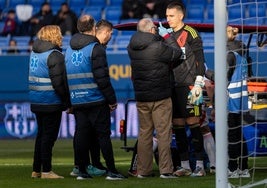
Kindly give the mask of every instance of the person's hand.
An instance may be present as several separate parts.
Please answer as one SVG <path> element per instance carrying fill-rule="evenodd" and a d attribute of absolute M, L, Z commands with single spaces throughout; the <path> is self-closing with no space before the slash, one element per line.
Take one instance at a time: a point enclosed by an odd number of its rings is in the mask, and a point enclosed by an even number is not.
<path fill-rule="evenodd" d="M 110 105 L 109 106 L 111 112 L 115 110 L 117 107 L 117 103 Z"/>
<path fill-rule="evenodd" d="M 159 22 L 159 28 L 158 26 L 159 35 L 163 37 L 164 38 L 166 38 L 169 34 L 168 30 L 164 27 L 163 27 L 161 22 Z"/>
<path fill-rule="evenodd" d="M 188 102 L 193 105 L 198 105 L 203 103 L 203 93 L 202 88 L 204 85 L 204 81 L 202 76 L 197 76 L 197 78 L 196 79 L 193 87 L 189 93 L 188 98 Z"/>

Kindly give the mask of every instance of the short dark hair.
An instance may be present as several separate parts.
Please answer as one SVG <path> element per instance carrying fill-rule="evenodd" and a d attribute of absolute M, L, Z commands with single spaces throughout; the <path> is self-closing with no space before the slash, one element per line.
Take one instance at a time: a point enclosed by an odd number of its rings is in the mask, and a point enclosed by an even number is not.
<path fill-rule="evenodd" d="M 96 29 L 101 29 L 103 27 L 107 27 L 111 29 L 113 28 L 113 24 L 107 20 L 102 19 L 100 20 L 96 23 Z"/>
<path fill-rule="evenodd" d="M 95 21 L 93 17 L 91 15 L 87 14 L 86 15 L 82 15 L 78 20 L 77 24 L 77 28 L 79 32 L 92 31 L 95 26 Z"/>
<path fill-rule="evenodd" d="M 174 1 L 170 2 L 167 6 L 167 9 L 177 8 L 175 9 L 182 11 L 185 17 L 186 13 L 186 9 L 183 3 Z"/>

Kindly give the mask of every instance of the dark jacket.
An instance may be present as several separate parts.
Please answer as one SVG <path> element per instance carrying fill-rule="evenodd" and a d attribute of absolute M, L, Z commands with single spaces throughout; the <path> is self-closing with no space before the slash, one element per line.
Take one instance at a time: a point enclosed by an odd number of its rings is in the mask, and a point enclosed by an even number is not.
<path fill-rule="evenodd" d="M 60 98 L 63 104 L 51 105 L 31 104 L 31 110 L 34 112 L 51 112 L 61 110 L 65 110 L 71 106 L 69 92 L 67 81 L 65 63 L 63 54 L 57 50 L 61 50 L 61 49 L 50 42 L 37 39 L 34 42 L 33 47 L 33 51 L 36 53 L 40 53 L 48 51 L 52 49 L 58 49 L 51 53 L 50 54 L 47 58 L 47 63 L 49 74 L 49 76 L 51 80 L 52 85 L 55 91 Z"/>
<path fill-rule="evenodd" d="M 132 37 L 129 44 L 127 48 L 131 60 L 132 76 L 133 84 L 135 92 L 135 97 L 137 101 L 147 102 L 154 101 L 162 100 L 171 96 L 171 85 L 170 78 L 171 68 L 172 64 L 178 61 L 182 53 L 175 40 L 173 37 L 168 38 L 165 43 L 158 35 L 151 34 L 153 33 L 136 32 Z M 168 46 L 170 45 L 174 47 Z"/>
<path fill-rule="evenodd" d="M 238 40 L 235 40 L 231 41 L 227 41 L 227 47 L 226 47 L 228 52 L 227 57 L 228 69 L 227 76 L 228 80 L 230 80 L 234 72 L 236 63 L 236 57 L 233 52 L 234 51 L 238 53 L 240 55 L 244 57 L 246 57 L 247 52 L 247 48 L 245 44 L 242 41 Z"/>
<path fill-rule="evenodd" d="M 100 44 L 96 44 L 94 47 L 92 54 L 92 70 L 94 78 L 97 84 L 99 89 L 102 93 L 107 103 L 111 105 L 117 103 L 117 101 L 114 89 L 111 83 L 109 73 L 109 69 L 106 56 L 106 51 L 104 46 Z M 87 35 L 79 33 L 76 33 L 72 38 L 70 42 L 71 49 L 78 50 L 86 46 L 91 43 L 96 42 L 100 43 L 99 42 L 97 38 L 91 35 Z M 94 103 L 90 105 L 97 105 L 97 103 Z"/>

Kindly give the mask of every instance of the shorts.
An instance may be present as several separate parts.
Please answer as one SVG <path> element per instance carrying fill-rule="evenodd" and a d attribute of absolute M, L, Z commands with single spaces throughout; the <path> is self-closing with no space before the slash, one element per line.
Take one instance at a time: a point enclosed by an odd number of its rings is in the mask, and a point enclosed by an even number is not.
<path fill-rule="evenodd" d="M 173 118 L 184 118 L 193 117 L 197 117 L 201 116 L 202 112 L 201 104 L 199 105 L 192 105 L 187 103 L 188 99 L 188 95 L 190 91 L 190 90 L 189 86 L 182 86 L 180 87 L 175 87 L 172 92 L 173 113 Z"/>

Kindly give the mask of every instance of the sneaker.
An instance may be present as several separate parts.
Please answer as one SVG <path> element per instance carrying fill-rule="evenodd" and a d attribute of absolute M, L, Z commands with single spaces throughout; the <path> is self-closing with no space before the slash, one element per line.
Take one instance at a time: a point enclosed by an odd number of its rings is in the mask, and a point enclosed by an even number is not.
<path fill-rule="evenodd" d="M 33 171 L 31 175 L 31 178 L 40 178 L 41 177 L 41 173 L 39 172 L 37 172 Z"/>
<path fill-rule="evenodd" d="M 41 174 L 41 178 L 44 179 L 62 179 L 65 177 L 61 176 L 58 175 L 52 171 L 46 173 L 42 172 Z"/>
<path fill-rule="evenodd" d="M 237 169 L 234 171 L 230 171 L 228 168 L 228 178 L 239 178 L 240 171 L 241 170 Z"/>
<path fill-rule="evenodd" d="M 105 174 L 106 174 L 106 170 L 102 170 L 95 167 L 91 165 L 90 164 L 87 168 L 87 173 L 91 175 L 92 176 L 101 176 Z"/>
<path fill-rule="evenodd" d="M 190 175 L 193 177 L 201 177 L 206 176 L 206 173 L 204 169 L 198 166 L 197 166 L 193 173 Z"/>
<path fill-rule="evenodd" d="M 177 170 L 172 174 L 179 177 L 182 176 L 190 176 L 192 173 L 191 169 L 186 169 L 182 167 L 177 167 Z"/>
<path fill-rule="evenodd" d="M 72 171 L 70 173 L 71 176 L 77 177 L 79 173 L 79 168 L 78 167 L 74 167 Z"/>
<path fill-rule="evenodd" d="M 137 170 L 129 170 L 128 173 L 128 175 L 135 177 L 137 177 Z"/>
<path fill-rule="evenodd" d="M 167 179 L 177 178 L 177 176 L 175 176 L 170 173 L 164 173 L 166 174 L 162 174 L 161 173 L 160 178 Z"/>
<path fill-rule="evenodd" d="M 79 180 L 93 179 L 92 178 L 92 176 L 90 174 L 86 173 L 79 173 L 76 179 Z"/>
<path fill-rule="evenodd" d="M 213 166 L 210 167 L 210 172 L 211 174 L 215 174 L 216 172 L 216 168 Z"/>
<path fill-rule="evenodd" d="M 239 172 L 239 176 L 242 178 L 250 178 L 251 176 L 248 169 L 244 169 L 246 170 L 240 170 Z"/>
<path fill-rule="evenodd" d="M 109 172 L 107 174 L 106 180 L 122 180 L 128 178 L 119 173 L 115 173 Z"/>
<path fill-rule="evenodd" d="M 154 177 L 155 175 L 153 172 L 152 174 L 146 175 L 142 175 L 138 174 L 137 177 L 137 178 L 141 178 L 141 179 L 145 178 Z"/>

